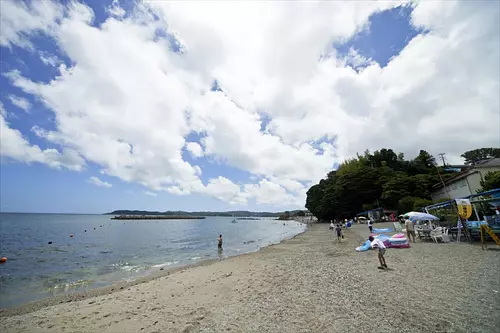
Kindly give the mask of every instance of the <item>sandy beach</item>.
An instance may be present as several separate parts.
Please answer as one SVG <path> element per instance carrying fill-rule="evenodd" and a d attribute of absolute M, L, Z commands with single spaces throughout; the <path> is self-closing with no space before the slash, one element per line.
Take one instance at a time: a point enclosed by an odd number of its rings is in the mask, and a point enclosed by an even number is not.
<path fill-rule="evenodd" d="M 119 285 L 86 293 L 32 303 L 20 308 L 4 310 L 0 314 L 0 331 L 5 332 L 357 332 L 497 332 L 500 325 L 500 251 L 482 251 L 480 246 L 461 243 L 438 244 L 417 242 L 409 249 L 388 249 L 386 256 L 390 271 L 377 270 L 378 262 L 375 250 L 357 254 L 354 250 L 368 234 L 367 225 L 357 225 L 346 232 L 346 239 L 339 244 L 325 224 L 313 224 L 307 232 L 280 244 L 268 247 L 258 252 L 170 272 L 162 271 L 156 276 L 131 284 Z"/>

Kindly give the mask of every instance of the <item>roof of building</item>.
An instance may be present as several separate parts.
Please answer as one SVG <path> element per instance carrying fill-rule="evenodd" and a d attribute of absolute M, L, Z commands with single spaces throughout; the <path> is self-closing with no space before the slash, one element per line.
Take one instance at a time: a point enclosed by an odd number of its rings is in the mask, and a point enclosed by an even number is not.
<path fill-rule="evenodd" d="M 465 178 L 471 174 L 478 172 L 471 169 L 469 169 L 461 172 L 460 172 L 445 180 L 444 181 L 445 185 L 447 185 L 461 179 Z M 439 182 L 432 187 L 435 189 L 442 188 L 443 186 L 442 182 Z"/>
<path fill-rule="evenodd" d="M 483 160 L 476 163 L 476 164 L 465 170 L 460 172 L 445 180 L 444 181 L 445 185 L 447 185 L 461 179 L 465 178 L 470 175 L 477 172 L 475 169 L 489 167 L 500 167 L 500 158 L 490 158 L 492 159 Z M 441 182 L 434 185 L 433 188 L 436 189 L 442 188 L 443 186 L 442 182 Z"/>
<path fill-rule="evenodd" d="M 472 168 L 476 168 L 495 167 L 500 167 L 500 158 L 493 158 L 489 159 L 480 161 L 473 166 L 472 167 Z"/>

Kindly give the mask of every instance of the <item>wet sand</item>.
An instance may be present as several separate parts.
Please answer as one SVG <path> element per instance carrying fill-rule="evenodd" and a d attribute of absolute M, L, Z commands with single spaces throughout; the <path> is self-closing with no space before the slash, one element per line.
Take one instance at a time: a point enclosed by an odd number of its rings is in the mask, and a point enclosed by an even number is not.
<path fill-rule="evenodd" d="M 368 234 L 367 225 L 357 225 L 346 232 L 346 239 L 339 244 L 327 225 L 315 224 L 306 232 L 292 239 L 257 252 L 171 272 L 162 272 L 158 275 L 132 284 L 114 286 L 68 297 L 50 299 L 1 312 L 0 327 L 1 332 L 357 332 L 496 332 L 500 324 L 500 251 L 482 251 L 479 245 L 417 243 L 409 249 L 388 249 L 386 256 L 390 271 L 377 270 L 378 262 L 375 250 L 356 254 L 354 250 Z"/>

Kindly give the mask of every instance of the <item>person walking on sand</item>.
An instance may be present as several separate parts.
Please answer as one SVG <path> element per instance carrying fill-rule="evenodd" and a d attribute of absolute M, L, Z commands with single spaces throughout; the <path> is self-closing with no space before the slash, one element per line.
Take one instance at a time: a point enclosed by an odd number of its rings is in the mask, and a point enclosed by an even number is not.
<path fill-rule="evenodd" d="M 342 229 L 340 225 L 341 224 L 337 224 L 337 225 L 335 229 L 337 235 L 337 239 L 340 243 L 341 241 L 342 233 Z"/>
<path fill-rule="evenodd" d="M 221 234 L 218 239 L 218 250 L 222 250 L 223 239 Z"/>
<path fill-rule="evenodd" d="M 373 230 L 373 222 L 370 218 L 370 220 L 368 220 L 368 227 L 371 234 Z"/>
<path fill-rule="evenodd" d="M 381 266 L 377 267 L 380 269 L 386 269 L 389 267 L 387 267 L 384 255 L 386 251 L 386 247 L 381 240 L 377 239 L 376 240 L 373 236 L 369 236 L 370 244 L 372 248 L 377 248 L 378 250 L 378 258 Z"/>
<path fill-rule="evenodd" d="M 329 227 L 330 230 L 333 230 L 335 226 L 332 220 Z"/>
<path fill-rule="evenodd" d="M 408 240 L 411 241 L 411 239 L 413 239 L 413 243 L 415 243 L 415 234 L 414 225 L 412 221 L 408 219 L 405 221 L 405 225 L 407 233 Z"/>

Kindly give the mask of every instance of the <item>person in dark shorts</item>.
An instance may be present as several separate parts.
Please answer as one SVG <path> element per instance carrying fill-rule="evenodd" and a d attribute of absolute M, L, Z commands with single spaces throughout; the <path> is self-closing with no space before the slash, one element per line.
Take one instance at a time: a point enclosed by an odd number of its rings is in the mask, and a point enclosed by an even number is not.
<path fill-rule="evenodd" d="M 383 269 L 387 269 L 389 267 L 387 267 L 384 255 L 386 251 L 386 247 L 381 240 L 377 239 L 376 240 L 373 236 L 369 236 L 369 239 L 371 243 L 371 247 L 373 248 L 377 248 L 378 250 L 378 258 L 381 266 L 377 268 Z"/>
<path fill-rule="evenodd" d="M 368 227 L 370 231 L 371 234 L 373 230 L 373 222 L 374 221 L 370 220 L 368 222 Z"/>
<path fill-rule="evenodd" d="M 342 229 L 340 225 L 341 224 L 337 224 L 335 229 L 337 236 L 337 238 L 339 242 L 341 241 L 342 233 Z"/>
<path fill-rule="evenodd" d="M 218 239 L 218 249 L 221 250 L 222 250 L 223 239 L 221 234 Z"/>

